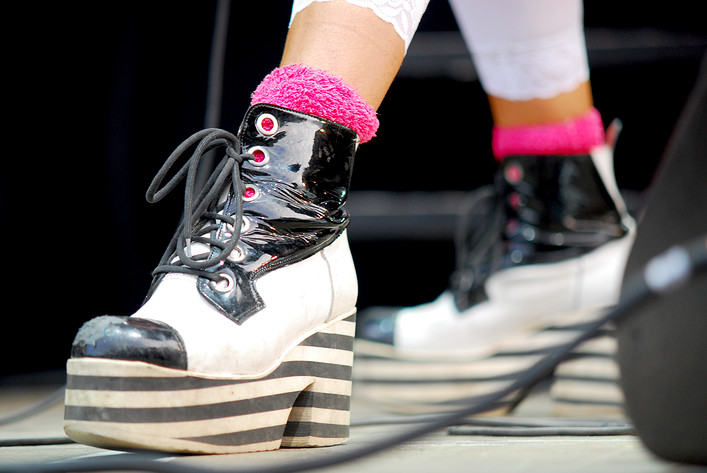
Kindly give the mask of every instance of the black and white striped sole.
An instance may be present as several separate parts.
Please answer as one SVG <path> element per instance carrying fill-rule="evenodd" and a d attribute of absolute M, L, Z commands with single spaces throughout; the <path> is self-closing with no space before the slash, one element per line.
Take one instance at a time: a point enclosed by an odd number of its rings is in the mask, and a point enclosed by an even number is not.
<path fill-rule="evenodd" d="M 282 447 L 303 447 L 336 445 L 347 441 L 349 434 L 353 335 L 355 331 L 355 314 L 336 320 L 306 338 L 289 351 L 275 370 L 256 379 L 214 377 L 137 362 L 102 359 L 81 358 L 69 360 L 65 409 L 65 430 L 68 436 L 77 442 L 105 448 L 122 449 L 147 449 L 171 452 L 217 454 L 273 450 Z"/>
<path fill-rule="evenodd" d="M 474 398 L 497 392 L 521 377 L 528 369 L 547 355 L 564 349 L 588 323 L 604 312 L 595 310 L 572 317 L 562 316 L 562 322 L 534 328 L 510 338 L 491 355 L 486 357 L 412 356 L 396 354 L 391 347 L 359 339 L 355 340 L 354 398 L 361 401 L 373 403 L 391 412 L 417 414 L 449 411 L 472 402 Z M 559 378 L 554 378 L 551 390 L 553 413 L 557 415 L 603 415 L 610 417 L 617 415 L 622 404 L 618 382 L 617 366 L 613 360 L 612 344 L 602 337 L 582 344 L 558 369 Z M 517 392 L 500 401 L 485 415 L 505 415 L 525 397 L 532 386 L 526 390 Z"/>
<path fill-rule="evenodd" d="M 447 359 L 433 358 L 417 359 L 369 354 L 376 348 L 364 346 L 371 342 L 356 340 L 356 364 L 354 368 L 354 399 L 374 404 L 388 411 L 401 414 L 422 414 L 452 411 L 470 402 L 475 398 L 494 393 L 505 388 L 542 357 L 545 350 L 529 348 L 524 352 L 500 352 L 491 357 L 478 359 Z M 520 393 L 514 393 L 496 404 L 486 415 L 502 415 L 508 412 L 516 402 Z"/>
<path fill-rule="evenodd" d="M 550 391 L 552 402 L 552 414 L 556 416 L 583 417 L 603 417 L 608 418 L 625 417 L 625 409 L 623 392 L 620 386 L 620 372 L 618 363 L 615 358 L 617 351 L 617 342 L 614 330 L 609 327 L 601 335 L 584 343 L 574 350 L 568 360 L 558 365 Z"/>

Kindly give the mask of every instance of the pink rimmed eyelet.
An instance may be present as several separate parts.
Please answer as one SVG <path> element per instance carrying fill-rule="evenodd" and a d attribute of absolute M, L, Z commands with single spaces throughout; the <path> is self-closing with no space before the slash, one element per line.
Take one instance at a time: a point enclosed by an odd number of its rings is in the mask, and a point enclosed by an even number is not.
<path fill-rule="evenodd" d="M 273 135 L 278 132 L 279 125 L 277 120 L 272 114 L 264 113 L 257 117 L 255 125 L 258 132 L 264 135 L 269 136 Z"/>
<path fill-rule="evenodd" d="M 505 179 L 511 184 L 515 184 L 519 182 L 523 179 L 523 171 L 520 165 L 516 163 L 510 163 L 506 168 L 504 174 Z"/>
<path fill-rule="evenodd" d="M 246 185 L 245 190 L 243 194 L 243 200 L 247 202 L 253 201 L 254 200 L 258 197 L 260 193 L 259 191 L 255 186 L 251 185 Z"/>
<path fill-rule="evenodd" d="M 250 162 L 254 165 L 260 167 L 265 166 L 269 162 L 270 158 L 268 151 L 264 148 L 259 146 L 254 146 L 248 150 L 248 154 L 252 155 Z"/>
<path fill-rule="evenodd" d="M 526 198 L 520 194 L 516 192 L 511 192 L 508 197 L 508 202 L 512 208 L 517 210 L 526 205 Z"/>

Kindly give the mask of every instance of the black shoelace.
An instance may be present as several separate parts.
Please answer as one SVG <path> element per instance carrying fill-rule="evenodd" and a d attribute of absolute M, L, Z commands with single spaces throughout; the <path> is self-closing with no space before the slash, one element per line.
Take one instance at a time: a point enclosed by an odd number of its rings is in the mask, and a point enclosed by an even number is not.
<path fill-rule="evenodd" d="M 154 277 L 162 273 L 175 272 L 195 274 L 217 282 L 222 279 L 219 275 L 206 270 L 222 263 L 235 248 L 240 237 L 243 208 L 243 198 L 244 186 L 242 182 L 240 166 L 244 160 L 251 158 L 249 154 L 242 153 L 240 143 L 235 135 L 217 128 L 210 128 L 195 133 L 176 148 L 161 167 L 148 188 L 146 198 L 148 202 L 155 203 L 161 200 L 175 188 L 182 180 L 186 179 L 183 219 L 158 265 L 153 272 Z M 197 197 L 195 198 L 197 171 L 201 160 L 209 151 L 225 147 L 225 153 L 216 166 Z M 216 211 L 217 204 L 227 187 L 235 200 L 235 211 L 232 216 Z M 195 146 L 192 155 L 182 167 L 164 186 L 160 187 L 172 167 L 188 150 Z M 233 228 L 232 235 L 226 241 L 204 235 L 215 235 L 215 231 L 219 229 L 222 221 Z M 208 246 L 212 250 L 194 256 L 191 251 L 193 243 L 200 243 Z"/>
<path fill-rule="evenodd" d="M 458 306 L 462 310 L 483 299 L 481 294 L 471 295 L 473 288 L 482 288 L 483 284 L 490 274 L 500 267 L 503 255 L 499 243 L 505 221 L 503 209 L 499 204 L 495 190 L 493 186 L 484 186 L 469 193 L 463 204 L 454 240 L 456 260 L 455 270 L 450 278 L 450 286 Z"/>

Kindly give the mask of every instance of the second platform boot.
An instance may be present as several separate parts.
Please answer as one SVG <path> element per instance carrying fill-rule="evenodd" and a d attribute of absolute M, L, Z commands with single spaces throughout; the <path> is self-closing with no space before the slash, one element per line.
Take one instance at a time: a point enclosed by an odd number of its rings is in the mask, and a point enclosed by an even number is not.
<path fill-rule="evenodd" d="M 613 171 L 613 147 L 609 144 L 593 149 L 590 154 L 545 156 L 517 155 L 503 159 L 493 185 L 474 192 L 459 238 L 457 271 L 452 275 L 449 289 L 431 303 L 406 308 L 374 307 L 361 314 L 356 344 L 355 395 L 399 412 L 425 412 L 450 410 L 472 398 L 496 392 L 518 379 L 546 354 L 558 351 L 618 300 L 623 270 L 634 236 L 634 225 L 615 182 Z M 553 397 L 563 401 L 565 412 L 572 406 L 589 403 L 588 394 L 612 409 L 620 402 L 611 339 L 581 347 L 582 360 L 571 360 L 561 368 L 562 382 L 553 388 Z M 500 403 L 496 412 L 505 413 L 524 395 L 519 392 Z"/>

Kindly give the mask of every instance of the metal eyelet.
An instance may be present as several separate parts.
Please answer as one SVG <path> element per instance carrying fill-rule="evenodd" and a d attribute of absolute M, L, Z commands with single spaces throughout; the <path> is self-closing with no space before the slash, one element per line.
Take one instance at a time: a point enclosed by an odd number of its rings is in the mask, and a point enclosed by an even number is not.
<path fill-rule="evenodd" d="M 232 262 L 239 263 L 245 260 L 246 256 L 246 252 L 242 247 L 238 246 L 236 246 L 228 256 L 227 259 Z"/>
<path fill-rule="evenodd" d="M 273 135 L 278 132 L 279 125 L 278 120 L 271 114 L 265 113 L 258 116 L 256 120 L 255 126 L 259 133 L 263 135 L 269 136 Z"/>
<path fill-rule="evenodd" d="M 524 258 L 524 256 L 521 250 L 515 249 L 511 251 L 509 255 L 512 262 L 516 264 L 519 264 L 523 262 Z"/>
<path fill-rule="evenodd" d="M 241 221 L 241 228 L 240 233 L 242 234 L 246 232 L 250 227 L 250 220 L 244 216 Z M 225 223 L 225 231 L 224 235 L 230 237 L 232 236 L 235 231 L 235 224 Z"/>
<path fill-rule="evenodd" d="M 251 223 L 249 219 L 245 217 L 243 217 L 242 220 L 241 230 L 241 234 L 243 234 L 247 232 L 251 227 Z"/>
<path fill-rule="evenodd" d="M 561 246 L 565 243 L 564 242 L 565 239 L 563 234 L 559 232 L 558 232 L 551 234 L 551 243 L 556 246 Z"/>
<path fill-rule="evenodd" d="M 524 225 L 521 229 L 521 234 L 525 240 L 530 242 L 534 241 L 536 237 L 536 233 L 534 228 L 528 225 Z"/>
<path fill-rule="evenodd" d="M 256 199 L 260 196 L 260 192 L 258 188 L 250 184 L 245 186 L 245 190 L 243 194 L 243 201 L 246 202 L 250 202 Z"/>
<path fill-rule="evenodd" d="M 235 282 L 232 276 L 226 273 L 222 273 L 218 275 L 222 278 L 220 281 L 212 281 L 211 285 L 213 289 L 219 292 L 224 293 L 230 292 L 235 286 Z"/>
<path fill-rule="evenodd" d="M 269 162 L 270 158 L 269 153 L 266 148 L 259 146 L 254 146 L 248 150 L 248 154 L 250 154 L 254 157 L 249 161 L 255 166 L 260 167 L 264 166 Z"/>

